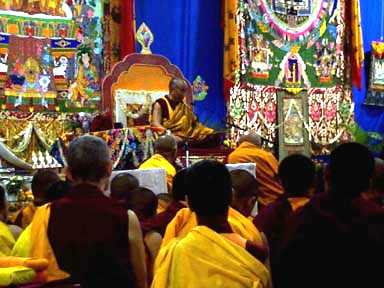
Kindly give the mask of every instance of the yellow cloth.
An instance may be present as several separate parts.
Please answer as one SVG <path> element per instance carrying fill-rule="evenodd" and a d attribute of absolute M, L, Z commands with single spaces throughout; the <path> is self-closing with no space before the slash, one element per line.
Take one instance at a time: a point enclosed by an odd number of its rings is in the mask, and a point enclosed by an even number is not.
<path fill-rule="evenodd" d="M 175 109 L 172 108 L 167 98 L 165 97 L 162 98 L 167 104 L 169 116 L 169 119 L 165 119 L 162 123 L 163 127 L 171 131 L 174 135 L 182 138 L 191 140 L 196 141 L 201 141 L 205 139 L 209 135 L 213 134 L 214 130 L 203 125 L 198 121 L 196 115 L 192 111 L 185 103 L 181 103 L 177 105 Z"/>
<path fill-rule="evenodd" d="M 46 259 L 42 259 L 28 258 L 11 256 L 7 256 L 5 257 L 0 257 L 0 268 L 5 268 L 21 266 L 33 269 L 34 271 L 39 272 L 44 271 L 48 266 L 48 262 Z"/>
<path fill-rule="evenodd" d="M 20 223 L 15 223 L 18 225 L 22 228 L 24 229 L 31 223 L 36 210 L 36 206 L 32 203 L 31 203 L 20 211 L 20 215 L 17 217 L 17 221 L 20 216 Z"/>
<path fill-rule="evenodd" d="M 152 284 L 152 288 L 197 287 L 229 287 L 234 288 L 247 287 L 260 288 L 271 287 L 270 275 L 266 267 L 243 248 L 210 229 L 204 226 L 196 226 L 184 239 L 174 239 L 166 246 L 161 249 L 155 263 L 155 269 L 154 280 Z"/>
<path fill-rule="evenodd" d="M 310 199 L 305 197 L 296 197 L 294 198 L 288 198 L 288 200 L 294 212 L 308 203 Z"/>
<path fill-rule="evenodd" d="M 350 0 L 351 18 L 350 28 L 351 30 L 351 48 L 353 55 L 352 60 L 351 58 L 352 64 L 352 84 L 356 85 L 360 90 L 362 83 L 361 74 L 361 70 L 363 66 L 365 56 L 364 51 L 363 39 L 362 32 L 361 23 L 360 4 L 360 0 Z"/>
<path fill-rule="evenodd" d="M 27 267 L 17 266 L 18 267 L 0 268 L 0 286 L 3 287 L 14 285 L 26 284 L 31 282 L 35 279 L 36 275 L 36 272 L 32 269 Z"/>
<path fill-rule="evenodd" d="M 148 169 L 161 168 L 165 170 L 166 171 L 167 179 L 167 185 L 169 190 L 169 192 L 172 187 L 172 185 L 173 179 L 176 174 L 176 170 L 174 166 L 165 158 L 162 155 L 158 154 L 154 154 L 153 156 L 148 159 L 140 165 L 139 169 Z"/>
<path fill-rule="evenodd" d="M 37 208 L 32 222 L 18 239 L 12 252 L 13 256 L 37 258 L 43 258 L 48 260 L 47 276 L 46 278 L 48 282 L 65 279 L 69 277 L 70 275 L 61 270 L 58 265 L 53 251 L 48 238 L 47 231 L 50 214 L 50 204 L 43 205 L 45 206 Z"/>
<path fill-rule="evenodd" d="M 231 83 L 235 83 L 235 72 L 240 68 L 239 51 L 239 36 L 238 27 L 236 23 L 236 18 L 238 6 L 238 1 L 234 0 L 224 0 L 224 40 L 225 44 L 224 55 L 224 79 Z"/>
<path fill-rule="evenodd" d="M 196 214 L 188 208 L 182 208 L 176 215 L 172 221 L 168 224 L 162 243 L 162 247 L 166 246 L 173 238 L 182 238 L 186 236 L 193 228 L 197 226 L 197 221 Z M 253 241 L 259 245 L 264 246 L 261 234 L 249 219 L 244 216 L 233 208 L 229 208 L 228 215 L 228 221 L 234 233 L 239 235 L 247 240 Z"/>
<path fill-rule="evenodd" d="M 0 222 L 0 257 L 8 256 L 10 255 L 12 250 L 15 243 L 15 240 L 13 235 L 8 226 L 9 225 L 7 225 L 1 221 Z"/>
<path fill-rule="evenodd" d="M 247 142 L 242 142 L 228 157 L 228 163 L 234 164 L 237 163 L 256 163 L 256 179 L 259 185 L 260 196 L 258 200 L 262 206 L 266 206 L 273 202 L 283 194 L 283 190 L 279 182 L 277 177 L 278 167 L 278 162 L 272 153 L 259 148 L 255 145 L 251 143 Z"/>

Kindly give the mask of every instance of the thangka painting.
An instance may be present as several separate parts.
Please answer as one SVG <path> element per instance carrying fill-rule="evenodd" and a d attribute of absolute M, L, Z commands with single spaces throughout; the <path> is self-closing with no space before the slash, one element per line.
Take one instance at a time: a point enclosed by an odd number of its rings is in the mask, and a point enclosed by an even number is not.
<path fill-rule="evenodd" d="M 342 83 L 344 64 L 343 39 L 344 35 L 343 2 L 336 0 L 244 0 L 239 2 L 240 8 L 240 15 L 239 19 L 241 32 L 240 50 L 241 60 L 241 75 L 244 81 L 257 85 L 269 85 L 287 87 L 299 87 L 303 88 L 316 87 L 329 87 Z"/>
<path fill-rule="evenodd" d="M 283 128 L 283 143 L 290 145 L 304 145 L 304 135 L 303 118 L 304 116 L 301 111 L 303 110 L 302 106 L 303 104 L 301 98 L 293 98 L 289 99 L 283 99 L 283 124 L 282 122 Z"/>
<path fill-rule="evenodd" d="M 279 91 L 304 97 L 303 105 L 319 105 L 321 112 L 319 118 L 314 113 L 313 117 L 300 117 L 300 123 L 296 123 L 300 129 L 307 129 L 310 141 L 314 144 L 325 145 L 338 141 L 344 136 L 349 124 L 353 119 L 353 109 L 344 109 L 343 116 L 337 111 L 333 119 L 337 119 L 329 125 L 325 122 L 326 117 L 324 113 L 329 110 L 326 106 L 332 104 L 334 109 L 348 105 L 352 107 L 351 92 L 347 84 L 344 46 L 346 26 L 345 21 L 345 0 L 237 0 L 238 8 L 236 18 L 239 40 L 239 67 L 236 84 L 232 89 L 229 106 L 229 117 L 233 126 L 246 130 L 254 130 L 272 142 L 276 143 L 277 127 L 279 127 L 277 113 L 269 113 L 267 118 L 261 113 L 267 107 L 274 111 L 285 110 L 276 103 L 284 103 L 277 98 L 282 95 Z M 284 139 L 283 143 L 295 145 L 301 141 L 300 137 L 291 131 L 288 135 L 293 136 Z M 320 97 L 315 101 L 306 99 L 313 96 L 312 89 L 320 89 L 328 97 Z M 304 110 L 310 112 L 312 108 L 308 106 Z M 297 121 L 297 116 L 291 122 Z M 265 91 L 274 91 L 266 94 Z M 338 91 L 347 91 L 342 94 Z M 274 98 L 269 97 L 270 93 Z M 292 104 L 291 108 L 296 106 Z"/>
<path fill-rule="evenodd" d="M 384 42 L 380 42 L 374 41 L 372 44 L 372 50 L 370 67 L 369 84 L 369 90 L 366 97 L 365 104 L 369 105 L 380 106 L 384 106 Z"/>
<path fill-rule="evenodd" d="M 25 1 L 17 0 L 0 0 L 0 109 L 5 110 L 30 112 L 43 111 L 70 112 L 91 112 L 98 109 L 100 100 L 100 80 L 103 75 L 102 46 L 102 1 L 86 0 Z"/>

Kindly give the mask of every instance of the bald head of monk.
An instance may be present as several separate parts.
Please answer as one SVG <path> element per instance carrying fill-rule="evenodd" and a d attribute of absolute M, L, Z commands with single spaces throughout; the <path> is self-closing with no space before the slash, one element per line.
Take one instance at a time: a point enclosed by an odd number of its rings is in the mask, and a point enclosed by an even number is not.
<path fill-rule="evenodd" d="M 155 153 L 162 155 L 165 158 L 171 163 L 175 161 L 177 154 L 177 142 L 175 138 L 171 135 L 165 135 L 160 137 L 155 141 L 154 145 Z"/>
<path fill-rule="evenodd" d="M 188 90 L 188 85 L 184 79 L 178 78 L 175 77 L 170 80 L 169 87 L 169 95 L 171 99 L 177 103 L 181 103 L 184 99 Z"/>
<path fill-rule="evenodd" d="M 255 177 L 247 171 L 239 169 L 237 169 L 230 172 L 232 184 L 233 192 L 232 207 L 239 211 L 246 217 L 250 216 L 259 195 L 258 184 Z"/>
<path fill-rule="evenodd" d="M 263 146 L 262 145 L 262 141 L 261 137 L 257 134 L 253 132 L 248 133 L 240 137 L 238 143 L 239 145 L 243 143 L 243 142 L 247 142 L 255 145 L 259 147 Z"/>

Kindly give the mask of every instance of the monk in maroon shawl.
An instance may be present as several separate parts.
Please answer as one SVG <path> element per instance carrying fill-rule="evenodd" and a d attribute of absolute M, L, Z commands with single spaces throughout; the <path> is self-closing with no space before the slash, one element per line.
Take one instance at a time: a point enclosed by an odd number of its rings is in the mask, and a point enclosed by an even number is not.
<path fill-rule="evenodd" d="M 275 287 L 279 288 L 292 287 L 379 287 L 383 286 L 382 273 L 382 266 L 377 263 L 382 263 L 384 256 L 384 235 L 383 231 L 384 215 L 374 204 L 361 198 L 361 193 L 368 190 L 374 167 L 374 160 L 369 150 L 365 147 L 355 142 L 341 145 L 332 152 L 328 173 L 330 190 L 328 194 L 315 197 L 293 218 L 291 231 L 287 232 L 280 255 L 279 264 L 275 269 Z"/>

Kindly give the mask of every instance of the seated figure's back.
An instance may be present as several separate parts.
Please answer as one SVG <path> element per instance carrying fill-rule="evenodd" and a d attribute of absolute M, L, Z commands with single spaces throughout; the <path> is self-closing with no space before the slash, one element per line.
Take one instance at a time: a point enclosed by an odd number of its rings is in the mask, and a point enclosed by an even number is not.
<path fill-rule="evenodd" d="M 87 283 L 91 286 L 110 285 L 116 285 L 113 287 L 127 287 L 132 281 L 132 273 L 129 259 L 128 240 L 128 212 L 115 201 L 104 196 L 97 187 L 84 184 L 73 187 L 66 197 L 52 203 L 48 229 L 48 237 L 59 266 L 71 275 L 72 280 L 82 283 Z"/>

